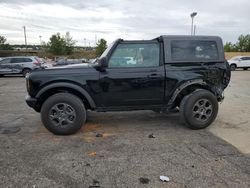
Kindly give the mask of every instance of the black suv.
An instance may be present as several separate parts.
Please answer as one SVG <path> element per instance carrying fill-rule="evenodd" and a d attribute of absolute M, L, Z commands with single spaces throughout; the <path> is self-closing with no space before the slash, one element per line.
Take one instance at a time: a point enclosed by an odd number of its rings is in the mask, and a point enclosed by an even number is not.
<path fill-rule="evenodd" d="M 100 112 L 108 111 L 149 110 L 165 112 L 179 111 L 182 118 L 188 127 L 195 129 L 205 128 L 213 122 L 217 115 L 218 109 L 218 101 L 223 101 L 223 91 L 229 83 L 230 79 L 230 68 L 224 56 L 223 46 L 221 38 L 209 36 L 161 36 L 152 40 L 126 41 L 119 39 L 112 43 L 101 56 L 93 64 L 85 65 L 73 65 L 68 67 L 56 68 L 35 71 L 26 77 L 28 95 L 26 99 L 27 104 L 38 112 L 41 112 L 41 119 L 46 128 L 55 134 L 72 134 L 78 131 L 84 123 L 86 119 L 86 110 L 92 110 Z"/>

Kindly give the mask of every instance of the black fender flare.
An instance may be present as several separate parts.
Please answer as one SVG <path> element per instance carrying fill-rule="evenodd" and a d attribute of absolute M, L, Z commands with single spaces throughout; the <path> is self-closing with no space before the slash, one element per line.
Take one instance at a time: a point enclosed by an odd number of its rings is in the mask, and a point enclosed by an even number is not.
<path fill-rule="evenodd" d="M 96 107 L 95 103 L 91 96 L 90 96 L 86 90 L 81 87 L 77 85 L 72 83 L 63 82 L 59 82 L 57 83 L 53 83 L 48 85 L 44 87 L 36 94 L 36 98 L 38 98 L 43 94 L 50 89 L 56 88 L 59 87 L 63 87 L 72 89 L 77 91 L 83 95 L 86 99 L 92 109 L 95 109 Z"/>
<path fill-rule="evenodd" d="M 170 100 L 168 102 L 167 106 L 172 106 L 175 100 L 179 94 L 180 93 L 186 88 L 189 86 L 197 84 L 203 86 L 207 85 L 207 84 L 204 80 L 200 79 L 194 79 L 196 80 L 191 80 L 187 81 L 179 86 L 180 87 L 177 87 L 172 95 Z"/>

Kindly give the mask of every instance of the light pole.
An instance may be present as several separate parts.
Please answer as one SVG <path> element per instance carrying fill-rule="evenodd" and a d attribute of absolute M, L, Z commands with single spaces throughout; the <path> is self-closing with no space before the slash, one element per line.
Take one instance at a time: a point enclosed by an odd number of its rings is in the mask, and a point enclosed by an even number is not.
<path fill-rule="evenodd" d="M 26 28 L 27 27 L 23 26 L 24 32 L 24 36 L 25 40 L 26 52 L 27 50 L 27 41 L 26 32 Z"/>
<path fill-rule="evenodd" d="M 41 35 L 39 36 L 40 40 L 40 45 L 42 45 L 42 36 Z"/>
<path fill-rule="evenodd" d="M 84 38 L 84 46 L 86 49 L 86 38 Z"/>
<path fill-rule="evenodd" d="M 192 20 L 191 25 L 191 35 L 195 34 L 193 32 L 193 22 L 194 18 L 197 14 L 197 12 L 194 12 L 190 14 Z"/>

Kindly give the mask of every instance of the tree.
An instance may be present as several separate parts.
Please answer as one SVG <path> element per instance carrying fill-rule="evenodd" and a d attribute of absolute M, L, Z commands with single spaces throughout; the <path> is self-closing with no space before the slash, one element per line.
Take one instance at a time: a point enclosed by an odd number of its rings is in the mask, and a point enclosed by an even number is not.
<path fill-rule="evenodd" d="M 96 50 L 96 54 L 98 57 L 101 56 L 102 53 L 106 50 L 107 46 L 107 41 L 105 39 L 101 39 L 97 41 L 99 42 L 95 45 L 97 45 Z"/>
<path fill-rule="evenodd" d="M 239 51 L 244 52 L 250 52 L 250 36 L 248 33 L 247 35 L 243 36 L 245 35 L 240 35 L 238 38 L 238 43 L 237 41 L 236 45 Z"/>
<path fill-rule="evenodd" d="M 73 41 L 72 37 L 71 37 L 69 32 L 67 32 L 65 36 L 65 37 L 60 35 L 60 33 L 55 34 L 51 36 L 50 40 L 47 45 L 48 51 L 55 55 L 68 55 L 72 54 L 75 43 L 75 41 Z"/>
<path fill-rule="evenodd" d="M 13 50 L 13 49 L 7 42 L 6 44 L 7 39 L 3 36 L 0 36 L 0 50 Z"/>
<path fill-rule="evenodd" d="M 74 41 L 70 35 L 69 31 L 68 33 L 67 31 L 64 40 L 65 38 L 65 50 L 67 55 L 68 55 L 72 54 L 74 47 L 74 46 L 76 42 L 77 41 Z"/>
<path fill-rule="evenodd" d="M 232 42 L 226 42 L 226 44 L 224 46 L 224 51 L 227 52 L 233 52 L 238 51 L 238 49 L 236 45 L 231 43 Z"/>
<path fill-rule="evenodd" d="M 236 44 L 232 44 L 231 42 L 227 42 L 224 46 L 224 50 L 227 52 L 238 52 L 236 51 L 243 52 L 250 52 L 250 34 L 246 34 L 248 35 L 240 35 L 238 38 L 238 42 L 237 40 Z"/>

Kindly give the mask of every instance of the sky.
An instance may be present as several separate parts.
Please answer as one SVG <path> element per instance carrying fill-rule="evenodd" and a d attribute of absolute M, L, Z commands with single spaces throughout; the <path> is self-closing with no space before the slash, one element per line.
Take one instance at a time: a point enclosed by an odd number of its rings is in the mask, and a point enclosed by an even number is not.
<path fill-rule="evenodd" d="M 50 36 L 58 32 L 63 35 L 68 31 L 77 43 L 75 44 L 83 46 L 88 45 L 93 46 L 99 38 L 103 38 L 110 43 L 117 38 L 121 38 L 127 40 L 146 40 L 155 38 L 161 35 L 190 35 L 191 29 L 191 19 L 190 15 L 193 11 L 198 13 L 194 20 L 197 35 L 212 35 L 221 36 L 224 42 L 231 42 L 235 43 L 240 34 L 250 34 L 250 26 L 249 22 L 250 16 L 250 0 L 211 0 L 207 1 L 203 0 L 75 0 L 56 0 L 52 1 L 48 0 L 0 0 L 0 35 L 5 36 L 9 44 L 24 44 L 24 37 L 23 26 L 26 26 L 27 38 L 28 44 L 40 44 L 40 40 L 48 43 Z"/>

